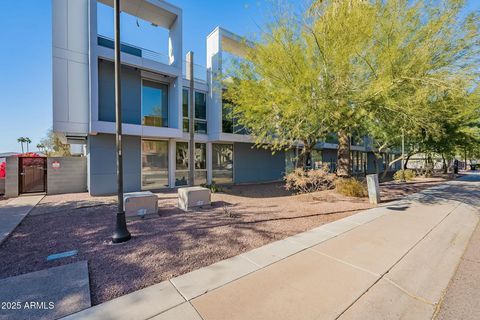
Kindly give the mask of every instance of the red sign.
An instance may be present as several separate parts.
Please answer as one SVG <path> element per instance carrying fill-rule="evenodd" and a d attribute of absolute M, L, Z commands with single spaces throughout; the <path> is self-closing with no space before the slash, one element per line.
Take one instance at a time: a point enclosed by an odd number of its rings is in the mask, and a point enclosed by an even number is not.
<path fill-rule="evenodd" d="M 53 169 L 58 169 L 62 166 L 61 165 L 59 161 L 53 161 L 51 166 L 52 166 Z"/>

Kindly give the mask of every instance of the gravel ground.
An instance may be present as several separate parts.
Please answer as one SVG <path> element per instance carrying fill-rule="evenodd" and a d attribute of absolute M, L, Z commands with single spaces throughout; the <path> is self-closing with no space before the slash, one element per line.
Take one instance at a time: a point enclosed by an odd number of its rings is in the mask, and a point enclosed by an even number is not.
<path fill-rule="evenodd" d="M 293 195 L 283 189 L 282 184 L 273 184 L 227 187 L 224 192 L 212 195 L 213 206 L 194 212 L 185 213 L 175 208 L 176 192 L 159 193 L 159 215 L 128 221 L 128 227 L 134 238 L 123 245 L 109 245 L 116 210 L 115 197 L 92 197 L 85 193 L 47 196 L 40 202 L 0 247 L 0 278 L 16 275 L 88 259 L 93 304 L 97 304 L 202 267 L 266 244 L 342 218 L 371 207 L 366 199 L 347 198 L 332 191 L 326 191 L 303 195 Z M 434 178 L 419 180 L 401 185 L 390 182 L 383 184 L 382 197 L 388 201 L 441 183 L 445 179 Z M 78 249 L 78 256 L 47 262 L 46 257 L 51 254 Z"/>

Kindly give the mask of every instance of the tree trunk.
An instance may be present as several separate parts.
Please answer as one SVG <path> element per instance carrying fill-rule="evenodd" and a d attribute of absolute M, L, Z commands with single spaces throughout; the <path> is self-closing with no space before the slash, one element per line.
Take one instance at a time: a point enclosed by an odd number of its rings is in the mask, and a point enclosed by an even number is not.
<path fill-rule="evenodd" d="M 446 174 L 448 173 L 448 168 L 445 158 L 443 154 L 441 154 L 442 160 L 442 165 L 443 173 Z"/>
<path fill-rule="evenodd" d="M 385 168 L 383 172 L 381 180 L 385 180 L 386 177 L 388 173 L 388 170 L 390 166 L 388 162 L 385 162 Z"/>
<path fill-rule="evenodd" d="M 343 129 L 338 132 L 338 141 L 337 164 L 337 176 L 342 177 L 350 177 L 350 145 L 349 136 L 346 130 Z"/>
<path fill-rule="evenodd" d="M 303 169 L 305 170 L 312 167 L 311 164 L 311 153 L 313 149 L 313 147 L 308 144 L 308 141 L 304 141 L 304 147 L 302 152 L 302 156 L 301 160 L 302 160 Z"/>
<path fill-rule="evenodd" d="M 411 156 L 413 155 L 409 154 L 406 158 L 404 164 L 403 170 L 406 170 L 407 169 L 407 165 Z"/>
<path fill-rule="evenodd" d="M 306 169 L 311 168 L 311 151 L 309 149 L 305 148 L 302 156 L 302 160 L 303 168 Z"/>

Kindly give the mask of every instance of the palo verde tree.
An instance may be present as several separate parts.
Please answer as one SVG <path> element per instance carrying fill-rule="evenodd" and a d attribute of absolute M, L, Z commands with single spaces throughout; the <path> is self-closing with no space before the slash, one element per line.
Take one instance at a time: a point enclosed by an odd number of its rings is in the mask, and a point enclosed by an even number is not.
<path fill-rule="evenodd" d="M 471 114 L 473 93 L 477 85 L 479 62 L 479 24 L 478 14 L 474 12 L 464 16 L 464 1 L 420 1 L 391 0 L 377 3 L 377 26 L 372 36 L 376 45 L 366 54 L 376 75 L 369 94 L 371 103 L 367 112 L 370 117 L 369 127 L 371 136 L 376 138 L 379 151 L 397 145 L 403 131 L 408 146 L 414 146 L 408 150 L 407 156 L 417 152 L 427 152 L 431 149 L 449 144 L 451 149 L 462 129 L 462 124 L 468 122 L 467 114 Z M 387 166 L 402 159 L 398 158 Z"/>
<path fill-rule="evenodd" d="M 240 123 L 250 129 L 258 144 L 266 145 L 274 150 L 286 149 L 302 142 L 304 154 L 308 155 L 315 144 L 329 133 L 336 132 L 339 140 L 337 170 L 339 176 L 349 176 L 350 138 L 353 132 L 365 132 L 374 137 L 376 150 L 380 153 L 399 145 L 403 133 L 410 145 L 419 145 L 424 141 L 444 133 L 449 116 L 444 110 L 453 108 L 454 112 L 462 110 L 464 101 L 478 78 L 479 36 L 478 18 L 475 12 L 462 17 L 464 2 L 460 0 L 417 1 L 401 0 L 370 1 L 358 0 L 318 0 L 313 2 L 301 17 L 284 14 L 276 16 L 256 43 L 246 51 L 245 59 L 235 64 L 228 76 L 226 97 L 235 106 L 233 113 Z"/>
<path fill-rule="evenodd" d="M 276 16 L 263 34 L 260 41 L 246 51 L 245 60 L 238 61 L 227 75 L 228 81 L 225 96 L 235 106 L 231 112 L 238 118 L 240 123 L 249 129 L 259 145 L 265 145 L 274 150 L 287 149 L 302 143 L 303 159 L 307 159 L 309 154 L 317 142 L 325 138 L 329 133 L 338 132 L 339 142 L 339 159 L 337 167 L 337 175 L 348 175 L 349 167 L 349 142 L 351 129 L 356 126 L 363 115 L 362 109 L 358 107 L 360 94 L 369 81 L 372 73 L 358 54 L 363 51 L 374 26 L 371 20 L 364 18 L 371 16 L 372 7 L 355 0 L 352 6 L 341 3 L 337 6 L 325 5 L 312 6 L 302 18 L 283 14 Z"/>

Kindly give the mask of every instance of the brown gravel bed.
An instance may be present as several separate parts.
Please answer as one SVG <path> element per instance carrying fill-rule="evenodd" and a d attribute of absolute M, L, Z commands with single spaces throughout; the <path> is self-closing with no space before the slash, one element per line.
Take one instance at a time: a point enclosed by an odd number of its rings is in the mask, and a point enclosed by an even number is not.
<path fill-rule="evenodd" d="M 348 198 L 337 194 L 333 191 L 326 191 L 305 195 L 293 195 L 285 191 L 279 183 L 250 186 L 237 186 L 225 189 L 225 193 L 212 194 L 213 207 L 194 212 L 185 213 L 175 208 L 176 194 L 172 192 L 159 194 L 159 215 L 142 220 L 129 221 L 128 226 L 133 236 L 132 240 L 122 245 L 109 245 L 116 210 L 115 197 L 91 197 L 87 194 L 75 194 L 47 196 L 40 202 L 0 247 L 0 279 L 16 275 L 88 259 L 93 304 L 97 304 L 202 267 L 266 244 L 342 218 L 371 207 L 365 199 Z M 445 180 L 437 178 L 399 185 L 392 182 L 386 183 L 382 194 L 383 198 L 390 200 L 428 188 Z M 45 260 L 49 254 L 78 249 L 78 256 L 49 262 Z"/>

